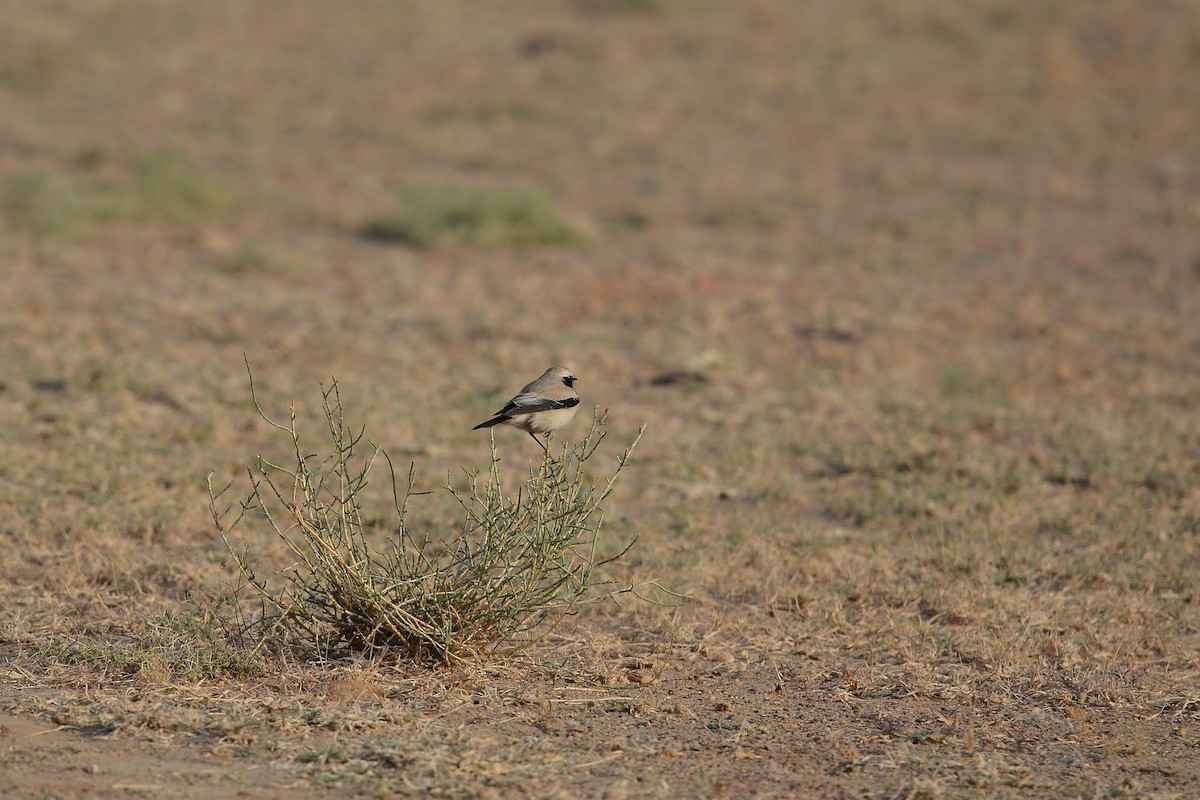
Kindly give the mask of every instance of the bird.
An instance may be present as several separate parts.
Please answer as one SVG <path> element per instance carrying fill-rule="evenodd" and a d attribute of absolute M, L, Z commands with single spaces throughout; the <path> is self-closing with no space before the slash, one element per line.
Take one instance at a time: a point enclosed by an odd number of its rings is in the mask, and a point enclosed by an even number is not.
<path fill-rule="evenodd" d="M 552 366 L 539 377 L 525 386 L 488 420 L 474 426 L 473 430 L 504 424 L 526 431 L 548 456 L 548 447 L 537 438 L 537 434 L 544 434 L 548 442 L 553 433 L 567 425 L 576 414 L 581 399 L 573 386 L 576 380 L 571 370 L 563 366 Z"/>

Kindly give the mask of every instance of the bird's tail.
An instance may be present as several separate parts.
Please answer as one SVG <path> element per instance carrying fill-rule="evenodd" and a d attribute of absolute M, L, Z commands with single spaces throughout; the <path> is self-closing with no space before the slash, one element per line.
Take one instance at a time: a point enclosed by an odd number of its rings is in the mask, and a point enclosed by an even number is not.
<path fill-rule="evenodd" d="M 483 428 L 488 428 L 507 421 L 508 417 L 502 416 L 497 416 L 473 427 L 472 430 L 477 430 Z"/>

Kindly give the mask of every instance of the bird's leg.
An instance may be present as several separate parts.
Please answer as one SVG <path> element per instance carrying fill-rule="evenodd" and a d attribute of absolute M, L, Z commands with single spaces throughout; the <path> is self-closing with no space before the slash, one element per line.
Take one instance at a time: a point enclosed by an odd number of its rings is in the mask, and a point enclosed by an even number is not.
<path fill-rule="evenodd" d="M 543 450 L 544 454 L 548 455 L 548 448 L 531 432 L 527 432 L 530 436 L 538 445 Z"/>

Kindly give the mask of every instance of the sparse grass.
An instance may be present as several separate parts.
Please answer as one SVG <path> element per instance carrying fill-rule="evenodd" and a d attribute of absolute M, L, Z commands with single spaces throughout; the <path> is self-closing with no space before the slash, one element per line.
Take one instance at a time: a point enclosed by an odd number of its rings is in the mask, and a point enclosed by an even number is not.
<path fill-rule="evenodd" d="M 226 634 L 224 625 L 213 611 L 193 606 L 185 611 L 165 613 L 137 619 L 124 631 L 104 635 L 88 634 L 57 634 L 33 647 L 35 655 L 65 664 L 79 664 L 105 671 L 111 670 L 154 682 L 178 680 L 193 681 L 254 677 L 263 674 L 265 663 L 260 656 Z"/>
<path fill-rule="evenodd" d="M 582 230 L 557 211 L 551 196 L 539 188 L 508 188 L 435 183 L 407 183 L 398 188 L 402 203 L 398 210 L 368 225 L 365 233 L 372 238 L 424 246 L 443 244 L 461 244 L 479 247 L 558 245 L 580 244 L 586 239 Z"/>
<path fill-rule="evenodd" d="M 179 760 L 225 761 L 242 772 L 211 794 L 602 797 L 781 796 L 1197 797 L 1200 738 L 1200 446 L 1195 243 L 1194 29 L 1182 4 L 942 4 L 705 3 L 713 14 L 595 13 L 614 4 L 584 0 L 529 13 L 447 0 L 425 4 L 360 4 L 335 19 L 307 4 L 283 4 L 236 27 L 214 14 L 79 13 L 62 4 L 16 3 L 0 27 L 6 176 L 97 139 L 125 148 L 169 126 L 214 163 L 233 163 L 291 196 L 222 235 L 282 243 L 329 266 L 298 281 L 250 251 L 230 259 L 254 280 L 223 275 L 204 238 L 152 219 L 47 263 L 18 256 L 0 266 L 0 323 L 7 362 L 0 384 L 0 724 L 0 770 L 12 795 L 113 793 L 118 783 L 161 784 L 163 796 L 200 791 Z M 380 655 L 300 660 L 270 649 L 264 674 L 172 681 L 167 655 L 119 650 L 151 639 L 143 622 L 222 582 L 228 557 L 209 520 L 203 472 L 238 480 L 255 453 L 280 454 L 280 432 L 245 416 L 245 380 L 232 368 L 249 340 L 263 362 L 262 379 L 292 397 L 332 369 L 389 453 L 410 452 L 469 496 L 459 464 L 490 465 L 486 437 L 468 432 L 487 386 L 561 358 L 579 371 L 586 401 L 612 405 L 613 436 L 624 441 L 642 417 L 654 426 L 606 507 L 605 536 L 639 545 L 607 568 L 622 585 L 650 571 L 695 599 L 668 609 L 632 602 L 590 605 L 520 655 L 427 668 Z M 567 252 L 370 247 L 337 224 L 378 210 L 372 177 L 480 163 L 568 188 L 586 214 L 636 208 L 608 225 L 649 226 Z M 256 511 L 244 529 L 259 576 L 279 585 L 296 559 Z M 405 519 L 443 557 L 465 511 L 415 496 Z M 372 553 L 388 551 L 392 501 L 377 463 L 363 512 Z M 522 433 L 497 433 L 500 464 L 515 490 L 535 449 Z M 60 173 L 120 187 L 135 182 L 133 167 L 101 162 Z M 698 383 L 663 372 L 710 348 L 725 356 Z M 34 86 L 9 77 L 34 70 L 44 47 L 70 57 Z M 241 87 L 180 67 L 217 51 L 213 77 L 246 76 Z M 244 44 L 250 35 L 279 57 L 264 67 Z M 303 429 L 322 427 L 316 401 L 298 413 Z M 46 735 L 18 736 L 33 715 Z"/>
<path fill-rule="evenodd" d="M 602 420 L 596 419 L 586 437 L 564 450 L 563 459 L 543 458 L 512 497 L 504 494 L 499 460 L 493 445 L 491 467 L 485 476 L 469 472 L 470 494 L 446 487 L 466 514 L 463 530 L 449 537 L 411 530 L 405 514 L 415 483 L 415 468 L 410 470 L 406 489 L 398 487 L 389 456 L 377 446 L 364 447 L 365 430 L 353 431 L 346 423 L 337 381 L 323 391 L 323 409 L 332 445 L 332 453 L 319 459 L 302 446 L 294 405 L 287 425 L 270 421 L 254 399 L 262 419 L 289 437 L 294 463 L 282 467 L 260 458 L 250 473 L 252 486 L 236 512 L 218 507 L 225 490 L 210 491 L 213 520 L 242 573 L 273 612 L 258 624 L 288 644 L 324 656 L 363 652 L 448 662 L 480 656 L 557 621 L 581 603 L 597 600 L 598 569 L 628 551 L 604 558 L 598 554 L 602 507 L 638 439 L 623 453 L 611 477 L 597 484 L 583 470 L 606 436 Z M 244 529 L 264 521 L 297 560 L 276 582 L 261 578 L 245 548 Z M 386 462 L 395 515 L 383 546 L 372 546 L 368 534 L 382 523 L 363 512 L 370 473 L 381 455 Z"/>
<path fill-rule="evenodd" d="M 233 203 L 233 195 L 225 184 L 192 168 L 181 155 L 173 151 L 161 151 L 142 158 L 126 178 L 118 180 L 103 179 L 85 171 L 42 171 L 9 176 L 0 189 L 0 218 L 12 233 L 23 234 L 38 242 L 68 239 L 95 225 L 118 221 L 150 221 L 189 225 L 219 216 L 229 211 Z"/>

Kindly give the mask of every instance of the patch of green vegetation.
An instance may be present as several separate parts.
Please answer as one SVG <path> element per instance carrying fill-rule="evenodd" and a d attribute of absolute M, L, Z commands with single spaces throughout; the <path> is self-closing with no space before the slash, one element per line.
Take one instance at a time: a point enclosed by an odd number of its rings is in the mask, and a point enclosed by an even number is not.
<path fill-rule="evenodd" d="M 191 167 L 181 155 L 172 151 L 162 151 L 143 158 L 125 180 L 104 179 L 90 173 L 46 170 L 12 176 L 0 186 L 0 207 L 6 228 L 40 242 L 73 238 L 90 226 L 117 221 L 160 221 L 181 224 L 195 224 L 227 213 L 233 206 L 233 193 L 224 183 Z"/>
<path fill-rule="evenodd" d="M 139 162 L 132 180 L 123 189 L 126 217 L 133 219 L 159 220 L 183 224 L 192 224 L 225 214 L 232 209 L 233 195 L 229 188 L 219 180 L 192 168 L 183 156 L 173 151 L 163 151 L 148 156 Z"/>
<path fill-rule="evenodd" d="M 40 172 L 10 177 L 3 186 L 0 202 L 8 228 L 25 233 L 38 240 L 66 238 L 74 235 L 85 222 L 101 217 L 108 204 L 106 194 L 100 186 L 84 178 L 68 173 Z"/>
<path fill-rule="evenodd" d="M 186 613 L 168 613 L 149 617 L 135 623 L 128 633 L 92 638 L 66 635 L 53 637 L 35 647 L 36 655 L 67 664 L 82 664 L 105 670 L 113 670 L 155 681 L 177 679 L 196 681 L 233 677 L 251 677 L 263 673 L 264 663 L 256 653 L 231 640 L 213 612 L 196 608 Z"/>
<path fill-rule="evenodd" d="M 970 387 L 969 378 L 960 366 L 949 364 L 941 366 L 942 388 L 942 393 L 944 397 L 952 399 L 964 397 L 968 392 Z"/>
<path fill-rule="evenodd" d="M 265 245 L 257 239 L 249 239 L 231 249 L 219 254 L 212 260 L 211 265 L 216 271 L 231 274 L 242 274 L 264 272 L 289 273 L 293 274 L 303 272 L 308 268 L 304 262 Z"/>
<path fill-rule="evenodd" d="M 533 188 L 505 188 L 436 183 L 406 183 L 398 188 L 402 206 L 390 214 L 369 224 L 366 230 L 368 236 L 383 240 L 403 242 L 424 247 L 448 243 L 484 247 L 581 244 L 586 240 L 584 233 L 559 212 L 549 194 L 542 190 Z"/>

